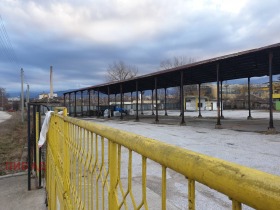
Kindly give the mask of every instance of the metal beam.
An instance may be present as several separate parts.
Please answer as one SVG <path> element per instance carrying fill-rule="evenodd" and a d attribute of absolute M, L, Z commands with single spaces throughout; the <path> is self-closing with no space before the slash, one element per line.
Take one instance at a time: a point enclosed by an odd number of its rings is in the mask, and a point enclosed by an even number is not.
<path fill-rule="evenodd" d="M 181 120 L 180 124 L 183 125 L 185 124 L 184 113 L 184 87 L 183 89 L 184 85 L 184 73 L 182 70 L 180 73 L 180 80 L 181 78 L 180 85 L 180 97 L 181 101 L 180 99 L 181 105 Z"/>
<path fill-rule="evenodd" d="M 155 122 L 157 123 L 159 121 L 158 116 L 158 103 L 157 105 L 158 100 L 158 96 L 157 83 L 157 77 L 155 77 L 155 96 L 156 100 L 155 98 L 156 102 L 155 100 L 156 108 L 155 106 L 156 110 L 156 115 Z"/>
<path fill-rule="evenodd" d="M 121 114 L 120 119 L 123 119 L 123 87 L 121 82 L 120 84 L 120 109 L 121 107 L 120 111 L 121 109 Z"/>
<path fill-rule="evenodd" d="M 84 102 L 83 97 L 83 91 L 81 91 L 81 116 L 83 116 L 83 106 Z"/>
<path fill-rule="evenodd" d="M 273 54 L 271 51 L 269 54 L 269 108 L 270 114 L 269 125 L 268 130 L 274 132 L 275 132 L 275 129 L 273 123 L 273 98 L 272 100 L 273 89 L 272 72 L 272 64 Z"/>
<path fill-rule="evenodd" d="M 251 102 L 250 97 L 251 99 L 250 94 L 251 96 L 250 91 L 250 77 L 248 77 L 248 104 L 249 116 L 246 118 L 249 120 L 253 119 L 252 118 L 251 113 Z"/>
<path fill-rule="evenodd" d="M 165 88 L 165 116 L 168 116 L 167 111 L 167 88 Z"/>
<path fill-rule="evenodd" d="M 223 92 L 222 94 L 223 90 L 223 81 L 221 81 L 221 92 L 220 90 L 221 98 L 221 103 L 220 101 L 221 107 L 220 106 L 221 112 L 221 117 L 220 115 L 221 119 L 224 119 L 223 112 Z"/>
<path fill-rule="evenodd" d="M 215 128 L 219 128 L 217 129 L 221 128 L 220 115 L 220 88 L 219 90 L 220 84 L 219 85 L 220 76 L 219 67 L 219 63 L 217 63 L 216 68 L 217 84 L 217 122 Z"/>
<path fill-rule="evenodd" d="M 91 91 L 89 88 L 88 93 L 88 116 L 90 116 L 90 110 L 91 102 L 90 104 L 91 100 L 91 94 L 90 96 Z"/>
<path fill-rule="evenodd" d="M 74 92 L 74 116 L 77 117 L 77 113 L 76 106 L 77 105 L 76 100 L 76 92 Z"/>
<path fill-rule="evenodd" d="M 107 93 L 108 91 L 107 95 L 108 93 L 108 118 L 110 118 L 111 114 L 110 101 L 110 86 L 107 87 Z"/>
<path fill-rule="evenodd" d="M 199 113 L 198 118 L 202 118 L 201 111 L 201 84 L 199 84 L 198 92 L 199 98 Z"/>
<path fill-rule="evenodd" d="M 71 93 L 69 91 L 69 102 L 68 100 L 69 104 L 69 116 L 71 116 Z"/>
<path fill-rule="evenodd" d="M 98 100 L 97 107 L 97 117 L 100 117 L 100 113 L 99 115 L 100 109 L 100 92 L 98 88 L 97 93 Z"/>
<path fill-rule="evenodd" d="M 154 96 L 153 98 L 154 93 L 153 92 L 154 92 L 152 88 L 152 114 L 152 115 L 156 115 L 154 113 Z"/>
<path fill-rule="evenodd" d="M 138 96 L 138 80 L 136 80 L 136 121 L 139 121 L 138 108 L 138 99 L 139 101 Z"/>
<path fill-rule="evenodd" d="M 144 115 L 143 110 L 143 99 L 144 91 L 141 91 L 141 115 Z"/>

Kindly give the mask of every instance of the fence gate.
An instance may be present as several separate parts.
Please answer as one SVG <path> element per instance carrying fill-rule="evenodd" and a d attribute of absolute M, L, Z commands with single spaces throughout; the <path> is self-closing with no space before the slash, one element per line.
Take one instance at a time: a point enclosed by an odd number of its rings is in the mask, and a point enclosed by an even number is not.
<path fill-rule="evenodd" d="M 47 105 L 39 103 L 28 103 L 27 117 L 28 119 L 28 126 L 27 130 L 28 134 L 28 190 L 31 190 L 31 178 L 32 172 L 35 177 L 35 184 L 36 188 L 41 188 L 42 186 L 42 171 L 43 171 L 45 167 L 45 163 L 42 159 L 42 149 L 38 148 L 38 144 L 39 136 L 41 128 L 41 108 L 45 107 L 49 112 L 49 109 Z"/>

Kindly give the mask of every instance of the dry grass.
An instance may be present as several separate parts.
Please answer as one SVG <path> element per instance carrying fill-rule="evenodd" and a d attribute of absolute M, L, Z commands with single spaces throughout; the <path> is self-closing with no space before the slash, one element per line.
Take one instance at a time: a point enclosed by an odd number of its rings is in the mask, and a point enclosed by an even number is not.
<path fill-rule="evenodd" d="M 21 159 L 22 154 L 24 146 L 27 141 L 27 122 L 22 123 L 21 120 L 21 116 L 19 112 L 14 112 L 16 113 L 12 113 L 12 117 L 4 122 L 0 123 L 0 175 L 9 174 L 7 173 L 12 173 L 15 171 L 7 170 L 6 169 L 6 162 L 19 162 Z"/>

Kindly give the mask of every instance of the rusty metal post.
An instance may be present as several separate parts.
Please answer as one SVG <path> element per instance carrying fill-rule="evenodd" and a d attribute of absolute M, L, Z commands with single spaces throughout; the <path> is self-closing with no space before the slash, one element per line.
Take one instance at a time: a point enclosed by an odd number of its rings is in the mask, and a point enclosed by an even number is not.
<path fill-rule="evenodd" d="M 120 83 L 120 106 L 121 114 L 120 118 L 122 121 L 123 117 L 123 90 L 122 83 Z"/>
<path fill-rule="evenodd" d="M 71 93 L 69 91 L 69 116 L 71 116 Z"/>
<path fill-rule="evenodd" d="M 184 113 L 184 73 L 182 70 L 180 73 L 180 94 L 181 110 L 181 120 L 180 124 L 183 125 L 185 124 Z"/>
<path fill-rule="evenodd" d="M 90 110 L 91 102 L 90 104 L 91 100 L 91 95 L 90 94 L 91 90 L 88 90 L 88 116 L 90 116 Z"/>
<path fill-rule="evenodd" d="M 139 101 L 138 96 L 138 82 L 136 79 L 136 121 L 139 121 L 138 108 L 138 99 Z"/>
<path fill-rule="evenodd" d="M 273 98 L 272 100 L 273 89 L 272 72 L 272 64 L 273 54 L 271 51 L 269 54 L 269 108 L 270 114 L 269 125 L 268 130 L 272 132 L 275 132 L 275 129 L 273 123 Z"/>
<path fill-rule="evenodd" d="M 64 102 L 63 103 L 65 108 L 66 106 L 66 94 L 64 92 L 63 96 L 63 100 Z"/>
<path fill-rule="evenodd" d="M 220 77 L 219 73 L 220 75 L 219 68 L 219 64 L 218 62 L 216 67 L 217 81 L 217 122 L 215 128 L 219 129 L 220 127 L 221 129 L 220 113 L 220 88 L 219 90 L 220 85 L 219 82 L 220 84 L 219 79 L 220 81 Z"/>
<path fill-rule="evenodd" d="M 38 187 L 39 188 L 43 187 L 41 186 L 42 182 L 42 170 L 41 166 L 42 160 L 42 151 L 40 147 L 39 150 L 39 156 L 38 154 L 39 160 L 38 159 L 39 164 L 39 168 L 35 170 L 39 170 L 39 178 L 38 176 L 39 180 Z M 39 104 L 37 107 L 37 111 L 39 114 L 38 124 L 39 126 L 40 127 L 36 128 L 36 133 L 38 128 L 38 135 L 37 133 L 38 137 L 39 137 L 41 130 L 41 107 Z M 36 138 L 34 147 L 37 148 L 37 146 L 39 139 Z"/>
<path fill-rule="evenodd" d="M 131 92 L 131 109 L 133 109 L 133 92 Z"/>
<path fill-rule="evenodd" d="M 141 115 L 144 115 L 143 110 L 143 99 L 144 91 L 141 91 Z"/>
<path fill-rule="evenodd" d="M 37 158 L 36 153 L 37 152 L 36 147 L 36 113 L 37 105 L 33 105 L 33 126 L 32 131 L 33 135 L 32 142 L 31 146 L 33 146 L 33 163 L 36 163 L 37 162 Z M 34 171 L 36 172 L 37 171 L 36 167 L 34 167 Z"/>
<path fill-rule="evenodd" d="M 108 118 L 110 118 L 111 114 L 110 100 L 110 88 L 108 85 L 107 89 L 108 99 L 108 110 L 109 114 L 108 112 Z"/>
<path fill-rule="evenodd" d="M 249 120 L 253 119 L 252 118 L 251 113 L 251 102 L 250 97 L 251 99 L 250 94 L 251 96 L 250 91 L 250 77 L 248 77 L 248 104 L 249 116 L 246 118 Z"/>
<path fill-rule="evenodd" d="M 100 117 L 100 92 L 98 88 L 97 93 L 97 98 L 98 96 L 97 101 L 98 99 L 97 103 L 98 101 L 97 106 L 97 117 Z"/>
<path fill-rule="evenodd" d="M 221 98 L 221 103 L 220 101 L 221 107 L 220 106 L 221 112 L 221 117 L 220 115 L 221 119 L 224 119 L 223 112 L 223 95 L 222 91 L 223 87 L 223 81 L 221 81 L 221 92 L 220 90 Z"/>
<path fill-rule="evenodd" d="M 155 100 L 156 110 L 156 115 L 155 122 L 157 123 L 159 121 L 158 116 L 158 103 L 157 105 L 158 100 L 158 96 L 157 83 L 157 77 L 155 77 L 155 96 L 156 100 L 155 98 L 156 102 Z"/>
<path fill-rule="evenodd" d="M 201 111 L 201 84 L 199 84 L 198 92 L 199 98 L 199 113 L 198 118 L 202 118 Z"/>
<path fill-rule="evenodd" d="M 165 88 L 165 116 L 168 116 L 167 111 L 167 88 Z"/>
<path fill-rule="evenodd" d="M 28 191 L 32 190 L 31 189 L 31 119 L 30 106 L 31 106 L 28 102 L 28 109 L 27 113 L 28 119 L 28 130 L 27 128 L 28 132 Z M 33 116 L 34 118 L 34 115 Z"/>
<path fill-rule="evenodd" d="M 83 97 L 83 91 L 81 91 L 81 116 L 83 116 L 83 106 L 84 102 Z"/>
<path fill-rule="evenodd" d="M 76 96 L 76 92 L 74 92 L 74 116 L 77 117 L 77 112 L 76 108 L 78 107 L 76 107 L 77 105 L 76 101 L 77 102 L 76 98 L 77 100 Z"/>
<path fill-rule="evenodd" d="M 153 98 L 154 92 L 153 94 L 154 91 L 152 89 L 152 115 L 156 115 L 154 113 L 154 96 Z"/>

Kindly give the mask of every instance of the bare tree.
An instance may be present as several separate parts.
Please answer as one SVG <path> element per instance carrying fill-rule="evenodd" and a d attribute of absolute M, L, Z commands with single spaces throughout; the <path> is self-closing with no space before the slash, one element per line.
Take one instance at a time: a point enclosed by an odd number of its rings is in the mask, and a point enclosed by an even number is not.
<path fill-rule="evenodd" d="M 177 56 L 179 57 L 174 57 L 171 59 L 167 59 L 160 62 L 160 69 L 163 70 L 177 67 L 191 63 L 195 62 L 195 59 L 194 58 L 190 58 L 182 56 Z"/>
<path fill-rule="evenodd" d="M 178 57 L 169 58 L 171 59 L 166 59 L 160 62 L 160 70 L 164 70 L 173 68 L 181 66 L 192 63 L 196 61 L 196 59 L 190 57 L 180 56 L 176 56 Z M 196 85 L 189 85 L 184 87 L 185 94 L 190 95 L 194 95 L 194 93 L 197 89 Z M 173 88 L 174 91 L 177 99 L 180 99 L 180 88 L 178 87 Z"/>
<path fill-rule="evenodd" d="M 136 66 L 132 65 L 128 65 L 126 64 L 122 61 L 116 61 L 112 64 L 109 64 L 108 68 L 107 69 L 107 81 L 120 81 L 136 77 L 138 73 L 138 69 Z"/>

